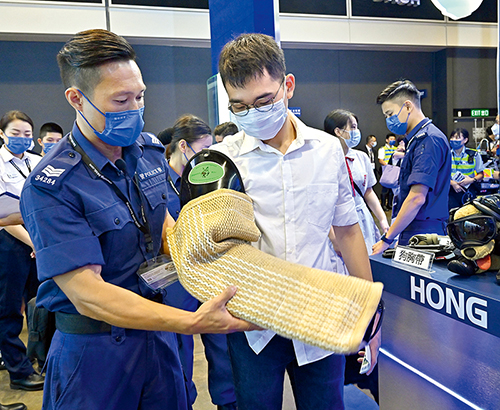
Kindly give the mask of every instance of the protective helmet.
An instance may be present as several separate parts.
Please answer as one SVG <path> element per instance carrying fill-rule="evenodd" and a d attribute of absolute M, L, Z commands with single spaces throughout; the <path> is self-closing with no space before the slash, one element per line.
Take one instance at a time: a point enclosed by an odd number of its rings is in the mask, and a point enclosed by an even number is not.
<path fill-rule="evenodd" d="M 218 189 L 225 188 L 245 193 L 243 182 L 239 172 L 236 166 L 229 157 L 222 153 L 214 150 L 204 149 L 192 157 L 186 165 L 181 178 L 180 193 L 180 198 L 181 208 L 191 200 Z"/>
<path fill-rule="evenodd" d="M 471 204 L 483 213 L 480 215 L 475 214 L 455 220 L 453 217 L 458 208 L 450 210 L 450 221 L 447 225 L 447 232 L 450 238 L 457 248 L 461 249 L 472 246 L 479 246 L 484 245 L 497 237 L 499 232 L 498 223 L 500 220 L 500 194 L 493 194 L 476 198 L 466 204 Z"/>

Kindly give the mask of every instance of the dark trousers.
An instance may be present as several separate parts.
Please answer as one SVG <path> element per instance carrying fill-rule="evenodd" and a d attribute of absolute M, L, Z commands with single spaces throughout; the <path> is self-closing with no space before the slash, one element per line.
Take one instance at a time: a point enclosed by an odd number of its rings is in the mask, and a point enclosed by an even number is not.
<path fill-rule="evenodd" d="M 156 332 L 125 329 L 113 327 L 111 333 L 87 334 L 69 334 L 56 331 L 54 335 L 47 360 L 43 404 L 43 410 L 108 410 L 112 409 L 129 410 L 187 410 L 186 392 L 174 334 L 166 332 Z"/>
<path fill-rule="evenodd" d="M 208 364 L 208 388 L 213 404 L 218 405 L 224 405 L 232 403 L 236 401 L 234 385 L 227 348 L 227 342 L 226 335 L 220 334 L 202 334 L 201 337 L 205 350 L 205 354 Z M 193 374 L 193 363 L 194 343 L 193 336 L 177 334 L 177 338 L 179 346 L 179 354 L 186 380 L 189 400 L 191 404 L 195 401 L 197 394 L 196 388 L 192 380 Z M 167 295 L 165 299 L 165 303 L 170 306 L 190 311 L 196 311 L 200 305 L 200 302 L 188 293 L 178 281 L 167 288 Z"/>
<path fill-rule="evenodd" d="M 11 379 L 23 379 L 34 372 L 32 365 L 26 354 L 26 348 L 19 336 L 23 327 L 23 318 L 21 311 L 24 297 L 25 304 L 36 295 L 38 284 L 36 276 L 36 261 L 30 257 L 31 248 L 18 240 L 3 230 L 0 230 L 0 350 Z"/>
<path fill-rule="evenodd" d="M 228 345 L 236 391 L 238 410 L 281 410 L 283 393 L 285 371 L 288 372 L 295 400 L 297 410 L 343 410 L 343 388 L 345 356 L 331 355 L 318 361 L 299 367 L 296 359 L 292 341 L 276 335 L 258 355 L 250 348 L 244 333 L 234 333 L 228 335 Z"/>
<path fill-rule="evenodd" d="M 393 193 L 391 188 L 382 187 L 381 196 L 381 204 L 383 208 L 388 208 L 388 209 L 392 208 L 393 197 Z"/>

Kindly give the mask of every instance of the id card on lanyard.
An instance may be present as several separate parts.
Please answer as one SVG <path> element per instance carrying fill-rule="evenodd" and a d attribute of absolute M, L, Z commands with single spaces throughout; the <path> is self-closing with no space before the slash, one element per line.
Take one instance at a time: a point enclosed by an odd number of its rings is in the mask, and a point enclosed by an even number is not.
<path fill-rule="evenodd" d="M 148 258 L 140 267 L 137 274 L 150 290 L 157 292 L 177 280 L 177 273 L 172 261 L 165 255 L 153 255 L 154 249 L 153 239 L 151 233 L 150 227 L 146 217 L 144 206 L 144 198 L 139 186 L 137 173 L 134 175 L 133 182 L 138 192 L 141 203 L 141 209 L 140 216 L 136 215 L 131 203 L 125 194 L 119 189 L 117 185 L 103 174 L 70 133 L 68 139 L 73 148 L 80 154 L 85 165 L 99 178 L 108 184 L 116 194 L 124 203 L 129 211 L 132 219 L 137 228 L 144 234 L 146 243 L 146 251 Z"/>

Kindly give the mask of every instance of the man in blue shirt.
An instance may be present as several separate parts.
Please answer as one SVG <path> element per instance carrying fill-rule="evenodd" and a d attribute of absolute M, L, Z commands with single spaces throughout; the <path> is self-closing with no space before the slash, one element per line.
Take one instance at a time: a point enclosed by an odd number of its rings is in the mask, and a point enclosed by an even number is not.
<path fill-rule="evenodd" d="M 400 234 L 399 245 L 407 245 L 410 238 L 415 234 L 428 233 L 445 234 L 445 223 L 448 218 L 448 196 L 450 181 L 451 164 L 450 147 L 446 137 L 422 112 L 420 102 L 420 92 L 410 80 L 395 81 L 381 92 L 376 102 L 380 104 L 389 130 L 398 135 L 405 135 L 406 154 L 401 164 L 400 177 L 400 199 L 394 211 L 396 218 L 388 231 L 373 247 L 373 253 L 377 254 L 382 252 L 390 246 L 396 236 Z"/>
<path fill-rule="evenodd" d="M 89 30 L 77 34 L 59 51 L 58 60 L 67 100 L 78 114 L 72 131 L 46 155 L 27 180 L 22 194 L 21 209 L 26 226 L 35 245 L 40 283 L 37 304 L 55 312 L 57 328 L 47 360 L 43 408 L 48 409 L 187 409 L 186 391 L 173 332 L 189 334 L 200 333 L 224 333 L 256 327 L 230 316 L 224 306 L 237 290 L 231 286 L 222 294 L 204 304 L 195 312 L 187 312 L 161 304 L 163 292 L 150 289 L 137 273 L 142 263 L 158 254 L 164 225 L 174 223 L 167 212 L 167 166 L 161 142 L 149 134 L 142 133 L 145 85 L 135 59 L 135 52 L 123 38 L 105 30 Z"/>

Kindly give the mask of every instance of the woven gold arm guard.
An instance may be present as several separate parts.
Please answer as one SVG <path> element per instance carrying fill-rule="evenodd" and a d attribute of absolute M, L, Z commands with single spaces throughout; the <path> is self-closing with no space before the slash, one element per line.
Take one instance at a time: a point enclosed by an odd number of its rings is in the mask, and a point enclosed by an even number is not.
<path fill-rule="evenodd" d="M 174 227 L 168 229 L 168 243 L 181 283 L 187 291 L 202 302 L 219 295 L 227 286 L 234 285 L 239 289 L 226 306 L 234 316 L 274 331 L 279 335 L 341 354 L 354 353 L 360 346 L 366 329 L 375 312 L 381 297 L 383 284 L 303 266 L 285 261 L 258 250 L 248 243 L 259 239 L 260 233 L 254 222 L 252 200 L 246 195 L 232 190 L 220 189 L 193 200 L 184 206 Z"/>

